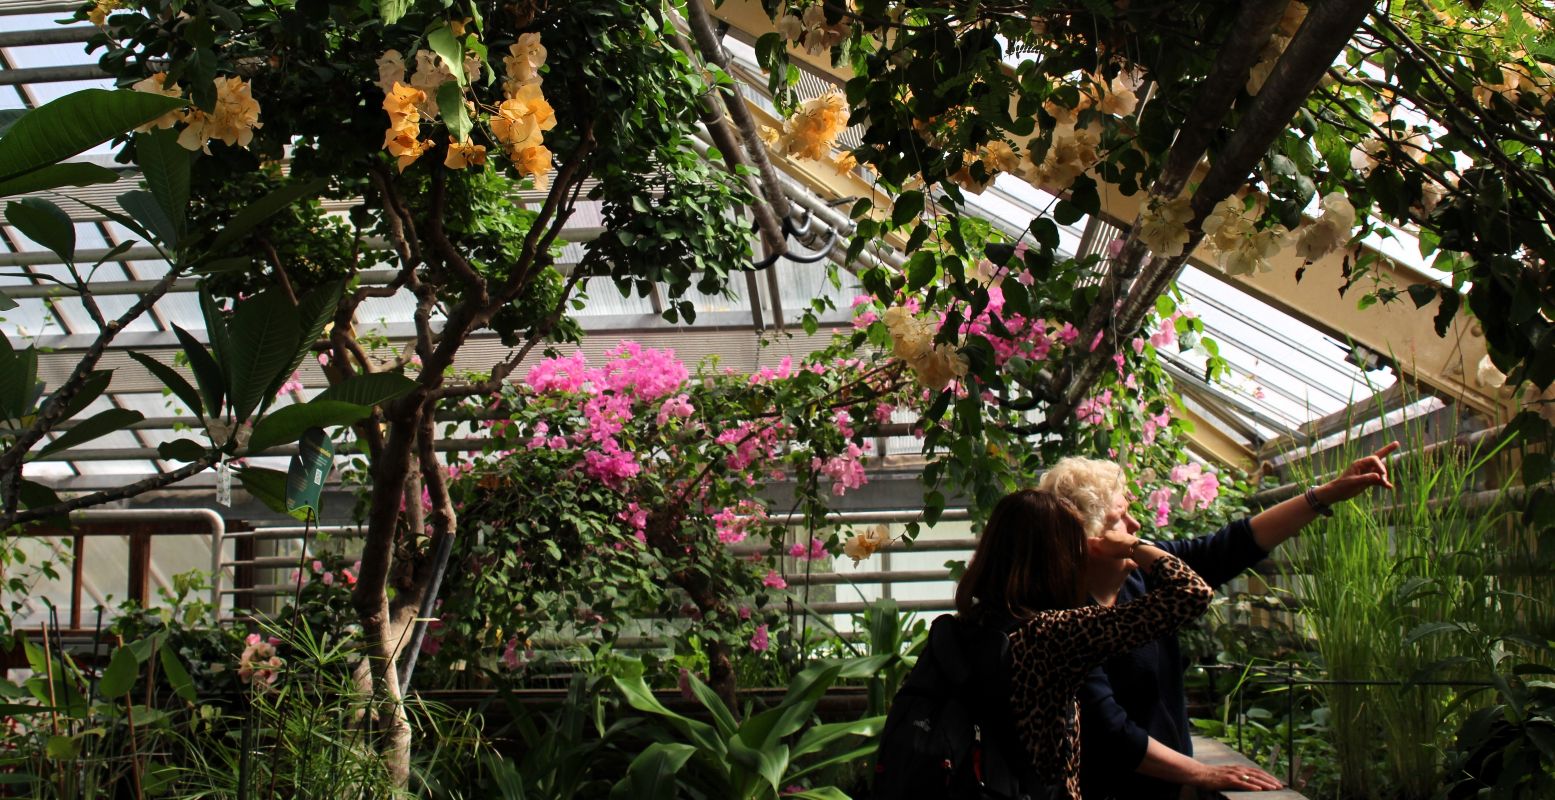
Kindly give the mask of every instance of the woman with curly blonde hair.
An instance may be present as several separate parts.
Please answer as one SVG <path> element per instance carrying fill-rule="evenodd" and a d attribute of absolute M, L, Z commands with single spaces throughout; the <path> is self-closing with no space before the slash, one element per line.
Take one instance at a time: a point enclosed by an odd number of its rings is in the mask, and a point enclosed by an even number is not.
<path fill-rule="evenodd" d="M 1085 758 L 1081 765 L 1081 789 L 1085 800 L 1178 800 L 1182 784 L 1216 791 L 1263 791 L 1281 788 L 1279 779 L 1252 767 L 1212 766 L 1193 760 L 1183 684 L 1183 663 L 1176 632 L 1169 632 L 1126 653 L 1113 657 L 1089 673 L 1079 693 Z M 1331 481 L 1205 536 L 1155 543 L 1160 549 L 1180 559 L 1212 587 L 1220 586 L 1247 570 L 1317 517 L 1331 513 L 1328 505 L 1355 497 L 1372 487 L 1392 488 L 1384 461 L 1399 445 L 1395 442 L 1356 462 Z M 1043 475 L 1039 487 L 1066 499 L 1076 507 L 1094 543 L 1119 533 L 1133 535 L 1142 527 L 1129 511 L 1130 499 L 1125 473 L 1117 463 L 1072 456 L 1059 461 Z M 1085 582 L 1090 601 L 1104 608 L 1126 603 L 1144 594 L 1146 587 L 1134 558 L 1114 556 L 1092 545 L 1084 565 Z"/>

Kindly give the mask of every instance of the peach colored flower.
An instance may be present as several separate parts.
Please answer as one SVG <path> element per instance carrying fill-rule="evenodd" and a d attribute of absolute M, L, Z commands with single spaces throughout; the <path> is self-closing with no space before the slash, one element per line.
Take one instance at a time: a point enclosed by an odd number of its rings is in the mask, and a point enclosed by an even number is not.
<path fill-rule="evenodd" d="M 167 73 L 157 73 L 134 84 L 130 88 L 134 91 L 171 97 L 182 97 L 182 92 L 175 83 L 172 87 L 166 85 Z M 183 109 L 176 109 L 166 113 L 154 120 L 136 128 L 136 132 L 147 132 L 154 129 L 163 129 L 170 128 L 184 117 L 185 113 Z"/>

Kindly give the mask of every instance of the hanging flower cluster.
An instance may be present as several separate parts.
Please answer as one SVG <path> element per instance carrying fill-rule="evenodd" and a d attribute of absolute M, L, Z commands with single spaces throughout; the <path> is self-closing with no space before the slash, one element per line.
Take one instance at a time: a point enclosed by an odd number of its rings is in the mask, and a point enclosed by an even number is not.
<path fill-rule="evenodd" d="M 1324 196 L 1320 202 L 1323 213 L 1320 218 L 1302 227 L 1296 247 L 1297 255 L 1310 263 L 1332 252 L 1348 241 L 1355 223 L 1356 211 L 1345 195 L 1339 192 L 1333 192 Z"/>
<path fill-rule="evenodd" d="M 1182 254 L 1190 237 L 1186 226 L 1194 217 L 1190 198 L 1185 195 L 1166 201 L 1152 199 L 1142 216 L 1139 238 L 1156 256 L 1171 258 Z"/>
<path fill-rule="evenodd" d="M 545 188 L 553 157 L 542 136 L 557 125 L 554 110 L 542 94 L 540 70 L 548 57 L 538 33 L 523 33 L 503 59 L 505 75 L 502 85 L 505 99 L 490 111 L 488 120 L 493 140 L 500 144 L 509 161 L 521 175 L 534 178 L 536 188 Z M 387 50 L 377 61 L 379 86 L 385 93 L 383 108 L 390 118 L 383 148 L 397 158 L 401 172 L 435 145 L 431 139 L 422 139 L 420 125 L 439 119 L 438 93 L 447 83 L 459 81 L 444 58 L 427 48 L 415 53 L 415 71 L 407 78 L 404 57 L 396 50 Z M 487 146 L 450 136 L 443 166 L 453 170 L 485 165 Z M 481 76 L 484 64 L 474 51 L 466 51 L 461 65 L 465 82 L 473 82 Z"/>
<path fill-rule="evenodd" d="M 919 383 L 926 388 L 936 391 L 942 390 L 952 379 L 965 376 L 968 369 L 967 359 L 947 343 L 933 343 L 936 327 L 930 320 L 916 316 L 904 306 L 893 306 L 884 313 L 883 320 L 891 334 L 893 345 L 893 354 L 907 363 L 913 370 Z"/>
<path fill-rule="evenodd" d="M 1202 226 L 1206 243 L 1216 255 L 1217 262 L 1228 275 L 1243 275 L 1272 271 L 1269 261 L 1283 246 L 1290 232 L 1282 225 L 1277 224 L 1261 229 L 1256 226 L 1256 218 L 1242 199 L 1232 195 L 1220 202 L 1205 219 Z"/>
<path fill-rule="evenodd" d="M 1035 185 L 1053 191 L 1062 191 L 1072 186 L 1076 179 L 1087 171 L 1099 161 L 1098 147 L 1099 140 L 1096 134 L 1088 128 L 1077 128 L 1071 123 L 1058 125 L 1053 131 L 1049 146 L 1041 162 L 1035 163 L 1035 150 L 1027 153 L 1033 160 L 1025 177 Z"/>
<path fill-rule="evenodd" d="M 980 147 L 977 152 L 968 152 L 964 153 L 963 166 L 951 178 L 962 187 L 975 194 L 981 194 L 994 180 L 999 173 L 1016 173 L 1021 167 L 1021 156 L 1007 143 L 995 140 Z M 981 163 L 986 178 L 980 180 L 973 173 L 971 167 L 972 163 Z"/>
<path fill-rule="evenodd" d="M 261 108 L 252 96 L 250 83 L 240 77 L 219 77 L 214 80 L 216 99 L 214 111 L 207 112 L 197 107 L 171 111 L 136 129 L 141 132 L 170 128 L 182 122 L 185 126 L 176 141 L 187 150 L 209 152 L 209 141 L 217 139 L 230 146 L 245 147 L 252 141 L 254 131 L 262 126 L 259 120 Z M 168 86 L 166 73 L 158 73 L 132 85 L 132 90 L 177 98 L 185 96 L 176 84 Z"/>
<path fill-rule="evenodd" d="M 826 23 L 823 2 L 816 2 L 797 15 L 792 13 L 786 14 L 776 21 L 775 28 L 790 45 L 802 45 L 809 55 L 818 55 L 844 42 L 850 34 L 851 26 L 845 17 L 834 24 Z"/>
<path fill-rule="evenodd" d="M 828 159 L 839 135 L 848 127 L 849 111 L 846 99 L 839 91 L 830 91 L 805 101 L 793 115 L 787 119 L 781 132 L 766 134 L 767 143 L 778 153 L 797 158 L 821 161 Z"/>
<path fill-rule="evenodd" d="M 239 658 L 238 674 L 241 681 L 246 684 L 252 683 L 266 689 L 275 683 L 285 662 L 276 652 L 281 640 L 274 637 L 266 638 L 257 633 L 250 633 L 245 640 L 246 646 Z"/>

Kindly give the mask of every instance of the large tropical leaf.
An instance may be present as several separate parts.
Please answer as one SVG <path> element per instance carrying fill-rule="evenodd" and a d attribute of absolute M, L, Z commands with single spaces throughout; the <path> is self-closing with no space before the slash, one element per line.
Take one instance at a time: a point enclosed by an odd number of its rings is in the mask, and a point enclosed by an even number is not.
<path fill-rule="evenodd" d="M 645 748 L 630 764 L 626 774 L 613 788 L 610 796 L 611 800 L 672 800 L 677 796 L 678 782 L 675 776 L 697 750 L 689 745 L 669 743 L 654 743 Z"/>
<path fill-rule="evenodd" d="M 113 170 L 96 164 L 81 162 L 72 162 L 48 166 L 28 172 L 13 178 L 0 180 L 0 197 L 44 191 L 70 186 L 85 186 L 116 182 L 121 175 Z"/>
<path fill-rule="evenodd" d="M 37 365 L 37 354 L 35 348 L 30 346 L 20 351 L 16 351 L 7 358 L 0 358 L 0 418 L 19 419 L 31 410 L 31 399 L 36 385 Z"/>
<path fill-rule="evenodd" d="M 273 191 L 256 201 L 232 218 L 214 238 L 209 249 L 212 255 L 230 255 L 222 252 L 240 240 L 266 219 L 300 199 L 314 195 L 323 190 L 328 183 L 323 178 L 309 181 L 289 184 Z"/>
<path fill-rule="evenodd" d="M 337 401 L 316 399 L 310 402 L 283 407 L 261 418 L 255 425 L 248 444 L 249 454 L 258 454 L 267 449 L 294 441 L 310 428 L 328 428 L 353 424 L 371 413 L 371 407 Z"/>
<path fill-rule="evenodd" d="M 121 408 L 111 408 L 96 414 L 81 421 L 61 434 L 38 451 L 39 457 L 82 444 L 103 436 L 123 429 L 127 426 L 144 419 L 144 415 L 138 411 Z"/>
<path fill-rule="evenodd" d="M 74 263 L 76 237 L 74 226 L 69 216 L 53 202 L 39 198 L 23 198 L 6 203 L 5 218 L 18 230 L 30 239 L 42 245 L 59 257 L 64 263 Z"/>
<path fill-rule="evenodd" d="M 156 200 L 177 234 L 181 238 L 185 228 L 190 187 L 190 175 L 194 154 L 177 143 L 177 134 L 172 128 L 135 135 L 135 155 L 147 187 Z"/>
<path fill-rule="evenodd" d="M 298 304 L 298 314 L 303 328 L 298 345 L 289 365 L 279 373 L 266 394 L 261 413 L 279 392 L 281 387 L 298 368 L 335 314 L 347 282 L 343 279 L 338 279 L 321 285 L 303 295 Z"/>
<path fill-rule="evenodd" d="M 136 658 L 131 647 L 126 645 L 118 648 L 113 652 L 109 665 L 103 672 L 97 686 L 98 690 L 105 698 L 120 698 L 131 690 L 140 671 L 140 663 Z"/>
<path fill-rule="evenodd" d="M 245 466 L 237 469 L 237 475 L 245 491 L 272 510 L 289 516 L 298 517 L 288 510 L 286 502 L 287 474 L 273 469 Z M 297 518 L 307 520 L 305 515 Z"/>
<path fill-rule="evenodd" d="M 231 320 L 229 330 L 231 351 L 227 354 L 226 370 L 229 380 L 229 393 L 236 420 L 241 423 L 257 408 L 279 373 L 288 367 L 296 351 L 301 333 L 297 308 L 278 290 L 267 290 L 239 304 Z"/>
<path fill-rule="evenodd" d="M 206 415 L 211 419 L 219 419 L 226 395 L 223 369 L 209 351 L 191 334 L 175 324 L 171 327 L 182 346 L 200 390 Z"/>
<path fill-rule="evenodd" d="M 415 388 L 417 384 L 414 380 L 397 373 L 370 373 L 355 376 L 324 390 L 315 400 L 333 400 L 366 406 L 374 406 L 401 397 Z"/>
<path fill-rule="evenodd" d="M 33 110 L 16 120 L 0 139 L 0 180 L 7 180 L 60 162 L 184 105 L 184 100 L 153 94 L 119 90 L 86 89 L 63 96 Z"/>
<path fill-rule="evenodd" d="M 163 208 L 157 198 L 150 191 L 134 190 L 119 195 L 117 199 L 119 205 L 145 229 L 155 237 L 156 241 L 165 245 L 169 248 L 177 248 L 181 239 L 179 228 Z"/>
<path fill-rule="evenodd" d="M 129 351 L 128 355 L 145 367 L 186 405 L 189 411 L 197 416 L 203 416 L 204 407 L 199 395 L 184 377 L 171 367 L 145 354 Z"/>

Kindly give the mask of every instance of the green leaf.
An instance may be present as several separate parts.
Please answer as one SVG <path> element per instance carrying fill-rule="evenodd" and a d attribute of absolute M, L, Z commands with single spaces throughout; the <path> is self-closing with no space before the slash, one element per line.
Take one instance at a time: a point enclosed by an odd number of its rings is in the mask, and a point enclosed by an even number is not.
<path fill-rule="evenodd" d="M 686 744 L 657 742 L 648 746 L 631 762 L 625 775 L 611 790 L 611 800 L 673 800 L 677 795 L 679 782 L 675 776 L 696 752 L 696 748 Z"/>
<path fill-rule="evenodd" d="M 8 180 L 29 172 L 55 164 L 185 105 L 182 99 L 140 92 L 86 89 L 61 97 L 31 111 L 17 120 L 0 140 L 0 180 Z"/>
<path fill-rule="evenodd" d="M 6 219 L 18 230 L 30 239 L 42 245 L 59 257 L 63 263 L 73 264 L 76 240 L 74 226 L 69 216 L 55 204 L 42 198 L 22 198 L 8 203 L 5 212 Z"/>
<path fill-rule="evenodd" d="M 277 410 L 261 418 L 255 425 L 248 444 L 248 454 L 256 455 L 269 448 L 295 441 L 309 428 L 326 428 L 353 424 L 371 413 L 373 407 L 332 400 L 316 399 L 307 403 L 290 405 Z"/>
<path fill-rule="evenodd" d="M 729 742 L 729 757 L 732 762 L 757 774 L 775 792 L 780 789 L 783 776 L 787 769 L 789 761 L 789 749 L 785 744 L 777 743 L 764 747 L 751 747 L 738 737 Z"/>
<path fill-rule="evenodd" d="M 901 194 L 897 199 L 892 210 L 892 227 L 900 227 L 918 218 L 923 211 L 925 200 L 923 193 L 917 190 L 912 190 Z"/>
<path fill-rule="evenodd" d="M 456 142 L 464 142 L 468 140 L 472 125 L 464 99 L 461 84 L 454 82 L 446 82 L 439 87 L 436 94 L 440 115 L 447 127 L 450 138 Z"/>
<path fill-rule="evenodd" d="M 210 346 L 210 353 L 221 368 L 224 375 L 232 352 L 227 317 L 206 287 L 202 286 L 199 292 L 202 316 L 206 324 L 207 340 Z M 221 384 L 224 388 L 226 384 L 224 379 Z"/>
<path fill-rule="evenodd" d="M 197 696 L 192 678 L 170 645 L 164 644 L 159 649 L 159 657 L 163 672 L 174 691 L 178 696 L 191 703 L 196 702 Z"/>
<path fill-rule="evenodd" d="M 100 396 L 108 388 L 113 374 L 111 370 L 94 370 L 89 374 L 75 394 L 66 405 L 60 417 L 61 421 L 71 419 Z"/>
<path fill-rule="evenodd" d="M 430 32 L 427 36 L 427 44 L 443 61 L 454 77 L 457 87 L 464 87 L 467 83 L 467 77 L 464 72 L 463 65 L 463 45 L 454 35 L 450 27 L 445 24 Z"/>
<path fill-rule="evenodd" d="M 208 418 L 220 418 L 225 395 L 225 380 L 220 367 L 203 345 L 190 334 L 175 324 L 172 325 L 175 336 L 180 342 L 194 374 L 204 401 L 204 408 Z"/>
<path fill-rule="evenodd" d="M 53 735 L 48 738 L 45 748 L 46 755 L 50 758 L 58 760 L 73 760 L 79 755 L 80 743 L 78 739 L 69 736 Z"/>
<path fill-rule="evenodd" d="M 31 480 L 23 479 L 18 486 L 17 496 L 22 506 L 30 510 L 44 509 L 61 504 L 61 499 L 53 489 Z M 71 526 L 68 514 L 60 514 L 43 520 L 45 524 L 62 529 L 67 529 Z"/>
<path fill-rule="evenodd" d="M 396 399 L 412 391 L 417 385 L 416 381 L 398 373 L 385 373 L 360 374 L 326 389 L 311 402 L 317 402 L 326 400 L 337 401 L 371 407 Z"/>
<path fill-rule="evenodd" d="M 30 347 L 14 353 L 10 358 L 0 359 L 0 418 L 18 420 L 32 410 L 31 406 L 37 381 L 37 354 L 34 347 Z"/>
<path fill-rule="evenodd" d="M 190 462 L 197 461 L 206 455 L 207 451 L 206 446 L 199 442 L 188 438 L 183 438 L 161 443 L 157 447 L 158 456 L 167 460 Z"/>
<path fill-rule="evenodd" d="M 851 736 L 870 737 L 876 736 L 883 727 L 886 718 L 882 715 L 858 720 L 819 725 L 811 728 L 804 733 L 793 748 L 792 757 L 796 759 L 813 752 L 823 752 L 833 747 L 835 743 Z"/>
<path fill-rule="evenodd" d="M 114 651 L 108 667 L 103 671 L 98 686 L 99 693 L 104 697 L 115 698 L 124 696 L 132 689 L 140 671 L 140 664 L 129 646 L 122 646 Z"/>
<path fill-rule="evenodd" d="M 231 349 L 227 356 L 229 397 L 236 422 L 246 421 L 260 404 L 280 373 L 290 364 L 298 346 L 300 327 L 297 307 L 278 290 L 268 290 L 238 304 L 229 326 Z"/>
<path fill-rule="evenodd" d="M 38 456 L 44 456 L 67 448 L 76 446 L 122 429 L 129 425 L 144 419 L 144 415 L 138 411 L 122 408 L 113 408 L 101 412 L 85 419 L 68 429 L 38 451 Z"/>
<path fill-rule="evenodd" d="M 380 17 L 385 25 L 391 25 L 399 21 L 412 5 L 412 0 L 379 0 L 378 6 Z"/>
<path fill-rule="evenodd" d="M 2 291 L 0 291 L 0 311 L 6 311 L 14 309 L 18 307 L 18 304 L 11 298 Z"/>
<path fill-rule="evenodd" d="M 304 433 L 299 441 L 299 453 L 290 460 L 286 486 L 286 503 L 288 512 L 295 516 L 304 513 L 316 520 L 320 510 L 320 500 L 325 483 L 333 467 L 334 444 L 322 428 L 311 428 Z"/>
<path fill-rule="evenodd" d="M 317 194 L 327 186 L 327 180 L 321 178 L 303 182 L 289 184 L 273 191 L 256 201 L 232 218 L 213 240 L 209 248 L 209 255 L 231 255 L 223 251 L 243 238 L 266 219 L 303 198 Z"/>
<path fill-rule="evenodd" d="M 689 675 L 688 683 L 694 696 L 707 708 L 720 735 L 726 739 L 734 735 L 738 726 L 732 714 L 726 705 L 711 688 L 701 681 L 694 675 Z"/>
<path fill-rule="evenodd" d="M 120 173 L 97 164 L 81 162 L 74 162 L 43 167 L 13 178 L 0 181 L 0 197 L 52 190 L 68 186 L 85 186 L 117 182 Z"/>
<path fill-rule="evenodd" d="M 323 335 L 324 329 L 334 317 L 346 284 L 345 279 L 337 279 L 323 284 L 304 294 L 297 307 L 300 322 L 304 327 L 294 354 L 288 366 L 279 372 L 267 391 L 261 409 L 267 408 L 293 373 L 297 370 L 315 342 Z"/>
<path fill-rule="evenodd" d="M 277 470 L 255 467 L 242 467 L 237 470 L 239 479 L 245 491 L 272 510 L 290 516 L 286 503 L 286 493 L 287 475 Z"/>
<path fill-rule="evenodd" d="M 118 204 L 159 242 L 170 248 L 177 248 L 180 240 L 180 233 L 172 220 L 163 209 L 159 201 L 149 192 L 141 190 L 133 190 L 119 195 L 117 199 Z"/>
<path fill-rule="evenodd" d="M 177 134 L 172 128 L 152 132 L 135 134 L 135 161 L 140 165 L 147 187 L 155 198 L 177 234 L 181 237 L 185 229 L 188 209 L 191 166 L 195 155 L 177 143 Z"/>
<path fill-rule="evenodd" d="M 906 266 L 909 291 L 917 291 L 933 281 L 937 272 L 937 261 L 932 251 L 920 250 L 911 257 Z"/>
<path fill-rule="evenodd" d="M 186 379 L 173 368 L 145 354 L 129 351 L 128 355 L 148 370 L 183 402 L 190 412 L 203 418 L 204 407 L 199 395 Z"/>

